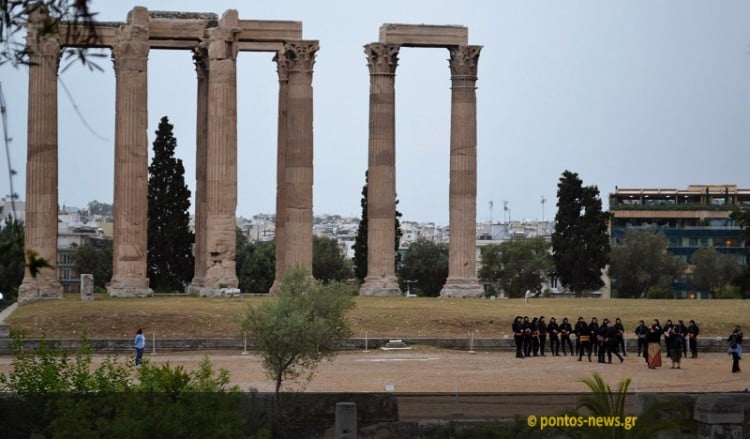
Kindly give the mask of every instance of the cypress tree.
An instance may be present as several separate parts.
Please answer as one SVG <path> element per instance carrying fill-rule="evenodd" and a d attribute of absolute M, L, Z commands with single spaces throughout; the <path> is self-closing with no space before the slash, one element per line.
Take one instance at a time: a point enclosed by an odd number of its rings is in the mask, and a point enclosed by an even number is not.
<path fill-rule="evenodd" d="M 148 200 L 148 255 L 147 262 L 151 288 L 158 290 L 174 290 L 183 291 L 193 277 L 194 261 L 192 250 L 194 235 L 189 226 L 190 192 L 184 180 L 184 167 L 182 161 L 174 156 L 177 142 L 173 134 L 173 127 L 165 115 L 160 121 L 153 144 L 154 156 L 149 169 Z"/>
<path fill-rule="evenodd" d="M 553 256 L 557 275 L 562 285 L 572 290 L 579 296 L 584 292 L 602 288 L 601 271 L 608 262 L 610 247 L 607 226 L 609 214 L 602 211 L 602 203 L 599 197 L 599 189 L 595 186 L 583 186 L 578 174 L 566 170 L 558 182 L 558 209 L 555 219 L 555 230 L 552 236 Z"/>
<path fill-rule="evenodd" d="M 367 274 L 368 224 L 367 210 L 368 206 L 367 194 L 368 188 L 368 174 L 366 170 L 366 180 L 362 190 L 362 197 L 361 201 L 362 213 L 355 242 L 353 246 L 354 252 L 353 262 L 355 277 L 361 282 L 363 282 Z M 394 269 L 397 273 L 401 263 L 401 256 L 398 252 L 402 235 L 400 220 L 402 215 L 396 208 L 395 215 L 395 241 L 394 245 L 395 257 L 395 265 Z M 395 204 L 398 205 L 398 199 Z"/>

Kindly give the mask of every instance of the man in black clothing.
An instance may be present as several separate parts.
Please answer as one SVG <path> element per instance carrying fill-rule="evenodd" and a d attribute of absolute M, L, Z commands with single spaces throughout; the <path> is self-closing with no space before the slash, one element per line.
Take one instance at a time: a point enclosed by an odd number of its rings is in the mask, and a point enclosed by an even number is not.
<path fill-rule="evenodd" d="M 523 345 L 523 335 L 522 320 L 521 316 L 516 316 L 514 320 L 512 325 L 512 329 L 516 351 L 516 358 L 524 358 L 523 351 L 522 353 Z"/>
<path fill-rule="evenodd" d="M 649 328 L 645 324 L 644 320 L 640 320 L 638 326 L 636 327 L 634 332 L 637 337 L 637 355 L 640 356 L 647 351 L 646 339 L 646 335 L 649 331 Z"/>
<path fill-rule="evenodd" d="M 598 344 L 595 340 L 598 334 L 599 330 L 599 325 L 596 317 L 592 317 L 592 318 L 588 326 L 592 339 L 593 353 L 598 356 Z"/>
<path fill-rule="evenodd" d="M 627 356 L 625 346 L 624 338 L 624 334 L 625 330 L 620 318 L 618 316 L 615 321 L 614 326 L 617 330 L 617 338 L 618 346 L 624 356 Z"/>
<path fill-rule="evenodd" d="M 565 316 L 560 326 L 560 333 L 563 355 L 567 355 L 565 347 L 567 343 L 571 356 L 573 356 L 574 352 L 572 344 L 570 338 L 571 333 L 573 333 L 573 329 L 568 320 Z"/>
<path fill-rule="evenodd" d="M 674 326 L 671 320 L 672 319 L 668 319 L 665 324 L 663 328 L 663 333 L 665 341 L 666 346 L 667 356 L 669 359 L 672 347 L 672 342 L 673 328 Z"/>
<path fill-rule="evenodd" d="M 553 356 L 559 356 L 560 341 L 559 336 L 560 329 L 556 321 L 555 317 L 551 317 L 549 323 L 546 328 L 548 335 L 550 343 L 550 348 Z"/>
<path fill-rule="evenodd" d="M 581 318 L 580 325 L 576 324 L 576 334 L 580 343 L 578 361 L 581 361 L 585 351 L 586 352 L 589 362 L 591 362 L 592 347 L 592 339 L 595 335 L 595 333 L 592 333 L 589 326 Z"/>
<path fill-rule="evenodd" d="M 531 334 L 532 352 L 533 356 L 538 356 L 539 352 L 539 329 L 538 318 L 534 317 L 530 324 Z"/>
<path fill-rule="evenodd" d="M 530 322 L 528 316 L 524 316 L 522 321 L 523 341 L 523 351 L 525 358 L 531 355 L 532 339 Z"/>
<path fill-rule="evenodd" d="M 619 359 L 622 364 L 624 358 L 619 355 L 618 350 L 620 346 L 619 337 L 621 337 L 621 331 L 617 328 L 617 324 L 607 327 L 606 338 L 606 346 L 608 358 L 608 363 L 612 364 L 612 354 L 614 353 Z"/>
<path fill-rule="evenodd" d="M 599 363 L 605 363 L 605 358 L 607 350 L 607 339 L 609 326 L 609 322 L 607 318 L 604 318 L 602 324 L 598 329 L 596 336 L 597 340 L 596 343 L 598 346 L 597 357 Z M 592 332 L 592 336 L 594 335 Z"/>
<path fill-rule="evenodd" d="M 688 342 L 691 354 L 691 358 L 697 358 L 697 337 L 699 334 L 699 328 L 696 324 L 694 320 L 690 320 L 690 324 L 687 329 L 688 337 Z"/>

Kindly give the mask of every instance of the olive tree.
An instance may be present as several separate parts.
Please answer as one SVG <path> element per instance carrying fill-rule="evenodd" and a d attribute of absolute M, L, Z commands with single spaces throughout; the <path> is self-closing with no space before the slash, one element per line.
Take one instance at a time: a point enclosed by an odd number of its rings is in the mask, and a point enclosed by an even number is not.
<path fill-rule="evenodd" d="M 260 353 L 267 375 L 275 382 L 275 391 L 278 396 L 283 382 L 287 380 L 311 379 L 319 363 L 324 359 L 332 359 L 341 343 L 350 337 L 352 332 L 345 313 L 354 306 L 352 287 L 343 283 L 335 282 L 324 284 L 311 278 L 303 268 L 298 266 L 288 271 L 282 278 L 278 294 L 273 298 L 257 306 L 249 306 L 242 325 L 243 329 L 252 341 L 253 345 Z"/>

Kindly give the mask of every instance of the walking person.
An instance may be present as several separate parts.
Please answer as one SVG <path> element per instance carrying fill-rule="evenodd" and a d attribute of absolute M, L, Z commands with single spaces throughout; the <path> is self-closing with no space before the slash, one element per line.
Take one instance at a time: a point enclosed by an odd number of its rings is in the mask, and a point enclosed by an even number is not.
<path fill-rule="evenodd" d="M 740 372 L 739 362 L 742 357 L 742 333 L 739 325 L 736 325 L 734 330 L 728 339 L 729 344 L 729 348 L 728 353 L 732 356 L 733 360 L 732 369 L 732 373 L 736 373 Z"/>
<path fill-rule="evenodd" d="M 136 367 L 140 366 L 143 354 L 145 349 L 145 345 L 146 341 L 141 328 L 139 328 L 136 333 L 134 341 L 135 351 L 136 351 L 135 362 Z"/>
<path fill-rule="evenodd" d="M 688 335 L 688 342 L 691 354 L 691 358 L 697 358 L 697 337 L 700 331 L 697 325 L 694 320 L 690 320 L 690 324 L 687 329 Z"/>
<path fill-rule="evenodd" d="M 580 344 L 579 348 L 578 361 L 581 361 L 585 351 L 587 355 L 589 363 L 591 362 L 592 348 L 592 339 L 597 336 L 591 332 L 588 326 L 584 321 L 582 325 L 576 325 L 576 334 L 578 338 Z"/>
<path fill-rule="evenodd" d="M 621 363 L 624 361 L 622 356 L 618 352 L 620 348 L 618 335 L 622 332 L 618 329 L 616 324 L 607 328 L 606 339 L 606 348 L 607 352 L 608 362 L 610 365 L 612 362 L 612 354 L 616 355 L 619 359 Z"/>
<path fill-rule="evenodd" d="M 618 343 L 618 347 L 624 356 L 627 356 L 625 345 L 624 336 L 625 330 L 620 318 L 618 316 L 615 321 L 614 327 L 616 328 L 617 332 L 616 338 Z"/>
<path fill-rule="evenodd" d="M 683 320 L 678 320 L 678 324 L 676 326 L 679 330 L 680 335 L 681 333 L 682 339 L 682 356 L 683 358 L 687 358 L 687 354 L 688 344 L 686 341 L 688 334 L 687 327 L 684 323 Z"/>

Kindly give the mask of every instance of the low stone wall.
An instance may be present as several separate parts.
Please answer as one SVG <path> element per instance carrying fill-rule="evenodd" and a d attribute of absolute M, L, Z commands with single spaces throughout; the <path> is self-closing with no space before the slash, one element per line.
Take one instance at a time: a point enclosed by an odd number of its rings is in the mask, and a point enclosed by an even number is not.
<path fill-rule="evenodd" d="M 147 351 L 176 352 L 202 350 L 245 350 L 245 341 L 241 338 L 195 338 L 175 339 L 154 337 L 153 334 L 145 334 L 147 341 Z M 421 345 L 458 350 L 497 351 L 511 352 L 515 350 L 513 340 L 505 339 L 491 339 L 485 338 L 472 340 L 453 338 L 402 338 L 407 346 Z M 109 353 L 128 352 L 133 349 L 133 341 L 130 337 L 126 339 L 88 339 L 94 353 Z M 383 338 L 352 338 L 342 344 L 341 349 L 346 350 L 378 349 L 385 346 L 391 339 Z M 699 352 L 726 352 L 727 346 L 725 339 L 703 338 L 698 340 L 698 346 Z M 0 355 L 11 353 L 11 341 L 8 337 L 8 329 L 7 325 L 0 324 Z M 66 339 L 60 341 L 60 347 L 74 351 L 80 349 L 81 339 Z M 637 340 L 626 340 L 627 352 L 634 353 L 637 347 Z M 23 344 L 27 348 L 34 348 L 38 343 L 39 339 L 26 339 Z M 247 339 L 247 349 L 252 350 L 253 346 L 252 340 Z"/>

